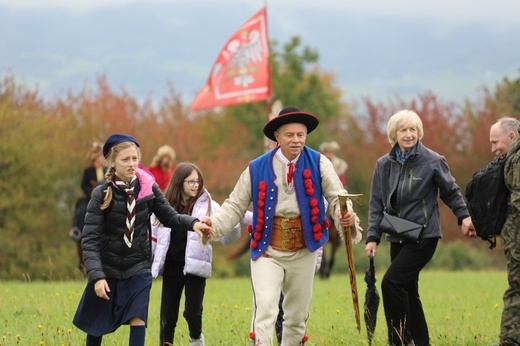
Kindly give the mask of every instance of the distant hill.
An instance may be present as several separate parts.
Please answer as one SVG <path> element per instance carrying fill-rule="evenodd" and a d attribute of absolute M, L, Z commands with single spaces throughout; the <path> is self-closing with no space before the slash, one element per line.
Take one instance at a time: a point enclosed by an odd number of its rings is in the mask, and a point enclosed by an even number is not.
<path fill-rule="evenodd" d="M 140 99 L 149 96 L 157 100 L 166 95 L 168 81 L 189 102 L 197 91 L 204 84 L 216 55 L 232 33 L 260 8 L 249 4 L 236 7 L 223 7 L 216 4 L 204 6 L 186 3 L 181 6 L 172 4 L 134 5 L 82 13 L 73 13 L 62 10 L 14 11 L 0 8 L 0 73 L 6 73 L 10 69 L 20 81 L 39 86 L 41 93 L 46 96 L 54 95 L 70 88 L 74 91 L 80 90 L 84 82 L 93 85 L 97 75 L 105 73 L 110 84 L 117 88 L 121 85 L 132 95 Z M 428 89 L 445 99 L 458 102 L 475 96 L 479 87 L 493 85 L 505 76 L 517 78 L 520 65 L 520 38 L 518 28 L 496 28 L 489 25 L 468 24 L 452 26 L 433 21 L 415 20 L 411 21 L 355 15 L 340 11 L 299 9 L 295 11 L 276 12 L 268 9 L 269 38 L 284 44 L 291 36 L 300 35 L 304 44 L 318 50 L 321 69 L 336 73 L 346 100 L 359 100 L 361 96 L 369 96 L 376 100 L 383 100 L 396 94 L 406 98 Z"/>

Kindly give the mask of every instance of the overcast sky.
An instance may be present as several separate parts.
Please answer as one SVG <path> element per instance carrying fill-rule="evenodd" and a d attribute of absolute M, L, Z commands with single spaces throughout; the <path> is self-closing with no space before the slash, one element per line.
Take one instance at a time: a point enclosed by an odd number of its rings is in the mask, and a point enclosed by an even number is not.
<path fill-rule="evenodd" d="M 461 22 L 478 22 L 493 23 L 499 26 L 519 25 L 520 1 L 516 0 L 388 0 L 283 0 L 272 1 L 229 0 L 219 0 L 219 3 L 226 4 L 249 2 L 252 6 L 261 7 L 265 2 L 269 8 L 299 8 L 328 7 L 362 13 L 379 15 L 383 17 L 439 19 L 454 24 Z M 69 9 L 73 11 L 86 11 L 108 7 L 114 7 L 140 3 L 146 4 L 157 3 L 179 4 L 184 2 L 195 3 L 215 3 L 215 0 L 0 0 L 0 6 L 16 9 L 59 8 Z"/>
<path fill-rule="evenodd" d="M 461 101 L 466 97 L 473 97 L 480 86 L 491 87 L 505 76 L 517 78 L 520 65 L 520 0 L 204 0 L 0 0 L 0 31 L 3 36 L 0 46 L 0 74 L 10 70 L 23 81 L 37 85 L 44 95 L 50 95 L 70 87 L 76 91 L 87 81 L 91 83 L 97 74 L 106 73 L 110 84 L 124 85 L 131 94 L 139 98 L 149 95 L 160 97 L 166 93 L 167 81 L 172 81 L 188 100 L 203 86 L 217 53 L 231 33 L 267 3 L 270 39 L 283 43 L 293 36 L 301 37 L 302 43 L 318 50 L 322 69 L 335 73 L 346 97 L 371 96 L 379 100 L 395 94 L 408 97 L 428 89 L 447 99 Z"/>

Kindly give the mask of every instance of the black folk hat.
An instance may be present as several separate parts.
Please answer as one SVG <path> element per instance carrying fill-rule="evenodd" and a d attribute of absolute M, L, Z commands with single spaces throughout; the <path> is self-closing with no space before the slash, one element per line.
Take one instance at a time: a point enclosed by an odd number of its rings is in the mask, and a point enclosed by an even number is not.
<path fill-rule="evenodd" d="M 309 113 L 303 112 L 298 108 L 294 106 L 288 106 L 280 111 L 277 117 L 272 119 L 266 123 L 263 129 L 264 135 L 273 141 L 277 141 L 273 133 L 281 126 L 290 123 L 299 123 L 304 124 L 307 128 L 307 134 L 312 132 L 319 124 L 319 119 L 314 115 Z"/>

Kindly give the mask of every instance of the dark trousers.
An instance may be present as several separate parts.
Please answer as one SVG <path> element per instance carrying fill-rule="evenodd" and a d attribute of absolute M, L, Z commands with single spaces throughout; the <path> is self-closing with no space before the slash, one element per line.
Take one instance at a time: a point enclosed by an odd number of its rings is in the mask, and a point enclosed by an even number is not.
<path fill-rule="evenodd" d="M 382 280 L 381 285 L 385 315 L 388 329 L 389 345 L 408 345 L 413 341 L 416 346 L 430 346 L 428 328 L 419 294 L 418 280 L 420 272 L 434 255 L 438 242 L 437 238 L 420 239 L 419 243 L 391 243 L 391 263 Z"/>
<path fill-rule="evenodd" d="M 161 345 L 173 344 L 175 329 L 178 318 L 182 293 L 185 288 L 185 304 L 183 316 L 187 320 L 190 336 L 191 338 L 195 339 L 199 338 L 202 331 L 202 323 L 203 301 L 206 283 L 206 279 L 190 274 L 184 275 L 183 272 L 184 263 L 178 262 L 174 262 L 165 264 L 170 267 L 163 277 L 161 300 L 160 337 Z"/>

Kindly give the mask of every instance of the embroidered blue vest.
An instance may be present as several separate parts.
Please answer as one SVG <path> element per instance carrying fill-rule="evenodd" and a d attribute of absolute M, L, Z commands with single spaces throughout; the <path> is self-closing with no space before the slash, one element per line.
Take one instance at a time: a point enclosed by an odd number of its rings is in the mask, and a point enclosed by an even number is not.
<path fill-rule="evenodd" d="M 293 176 L 294 186 L 302 224 L 305 243 L 309 251 L 314 252 L 327 242 L 329 235 L 328 227 L 330 223 L 326 218 L 326 213 L 321 186 L 320 159 L 320 153 L 305 146 L 295 165 L 295 171 Z M 273 166 L 274 156 L 279 147 L 250 162 L 249 167 L 251 180 L 253 209 L 253 219 L 250 243 L 251 253 L 251 258 L 255 260 L 265 253 L 270 243 L 272 234 L 272 225 L 275 215 L 278 192 L 278 188 L 275 183 L 276 177 Z"/>

